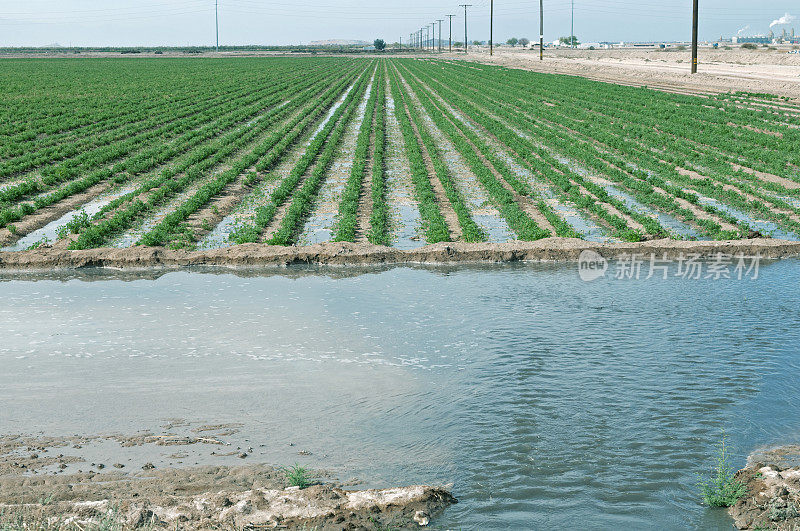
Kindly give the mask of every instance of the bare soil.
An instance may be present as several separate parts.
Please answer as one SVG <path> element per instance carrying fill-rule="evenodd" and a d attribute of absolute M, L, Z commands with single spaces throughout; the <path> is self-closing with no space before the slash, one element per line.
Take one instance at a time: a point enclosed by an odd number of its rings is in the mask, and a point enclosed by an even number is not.
<path fill-rule="evenodd" d="M 651 88 L 675 92 L 705 94 L 741 91 L 776 94 L 800 100 L 800 55 L 786 53 L 792 48 L 781 46 L 775 50 L 761 49 L 750 51 L 733 44 L 730 50 L 701 48 L 699 54 L 699 74 L 690 74 L 691 55 L 688 50 L 633 49 L 629 48 L 597 50 L 546 49 L 544 61 L 539 61 L 539 51 L 505 48 L 498 49 L 492 58 L 483 48 L 475 49 L 467 56 L 469 60 L 540 72 L 576 75 L 602 81 L 639 86 L 646 85 Z M 453 54 L 450 58 L 464 58 L 464 54 Z"/>

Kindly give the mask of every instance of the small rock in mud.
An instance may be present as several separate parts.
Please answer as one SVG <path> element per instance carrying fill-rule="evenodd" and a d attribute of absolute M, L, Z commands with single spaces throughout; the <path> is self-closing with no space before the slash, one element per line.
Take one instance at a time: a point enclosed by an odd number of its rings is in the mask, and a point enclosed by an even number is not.
<path fill-rule="evenodd" d="M 142 467 L 143 470 L 152 470 L 156 468 L 154 464 L 148 462 L 144 465 Z"/>

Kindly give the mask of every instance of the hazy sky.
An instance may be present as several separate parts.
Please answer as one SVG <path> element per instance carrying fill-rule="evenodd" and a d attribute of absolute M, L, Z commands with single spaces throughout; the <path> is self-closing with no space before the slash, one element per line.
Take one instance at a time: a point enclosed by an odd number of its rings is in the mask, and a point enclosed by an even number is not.
<path fill-rule="evenodd" d="M 390 42 L 408 38 L 409 33 L 440 18 L 444 19 L 443 39 L 448 35 L 447 14 L 456 14 L 453 23 L 454 40 L 463 39 L 463 10 L 458 3 L 474 3 L 469 10 L 469 39 L 488 39 L 489 0 L 372 0 L 219 0 L 220 44 L 296 44 L 318 39 L 355 39 L 370 40 L 380 37 Z M 0 0 L 0 46 L 39 46 L 57 43 L 66 46 L 125 45 L 208 45 L 214 42 L 214 0 Z M 692 0 L 575 0 L 575 33 L 583 42 L 602 41 L 689 40 Z M 767 33 L 771 22 L 787 14 L 800 15 L 800 0 L 700 0 L 701 10 L 700 36 L 704 40 L 734 35 L 744 27 L 742 34 Z M 495 0 L 495 41 L 504 41 L 511 36 L 537 38 L 539 18 L 538 0 Z M 570 0 L 545 0 L 545 38 L 549 41 L 570 33 Z M 800 21 L 795 22 L 800 33 Z"/>

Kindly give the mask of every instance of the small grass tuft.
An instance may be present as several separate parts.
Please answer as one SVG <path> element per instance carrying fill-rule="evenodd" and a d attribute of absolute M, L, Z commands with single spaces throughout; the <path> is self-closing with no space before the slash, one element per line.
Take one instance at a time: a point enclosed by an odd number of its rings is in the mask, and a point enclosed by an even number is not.
<path fill-rule="evenodd" d="M 297 464 L 291 466 L 282 470 L 290 484 L 290 486 L 295 486 L 304 489 L 310 486 L 310 473 L 308 469 Z"/>
<path fill-rule="evenodd" d="M 711 507 L 730 507 L 737 503 L 746 493 L 746 485 L 735 478 L 735 470 L 730 464 L 731 457 L 730 448 L 727 442 L 727 435 L 723 434 L 709 477 L 699 483 L 704 503 Z"/>

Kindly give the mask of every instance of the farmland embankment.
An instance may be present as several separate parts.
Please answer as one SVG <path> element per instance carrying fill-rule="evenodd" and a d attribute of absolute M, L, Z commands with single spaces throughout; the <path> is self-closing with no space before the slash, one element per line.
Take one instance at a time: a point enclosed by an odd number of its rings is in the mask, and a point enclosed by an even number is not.
<path fill-rule="evenodd" d="M 774 259 L 800 256 L 800 242 L 769 239 L 735 240 L 718 242 L 702 241 L 679 241 L 667 239 L 639 242 L 600 243 L 568 238 L 547 238 L 531 242 L 487 243 L 443 242 L 408 250 L 362 243 L 336 242 L 291 247 L 261 244 L 245 244 L 227 248 L 195 251 L 157 247 L 137 247 L 117 249 L 104 248 L 75 251 L 45 247 L 26 251 L 0 253 L 0 270 L 74 269 L 87 267 L 140 268 L 171 266 L 226 266 L 239 267 L 270 265 L 286 266 L 296 264 L 345 265 L 481 262 L 488 263 L 531 261 L 577 261 L 583 251 L 591 250 L 608 259 L 635 254 L 649 259 L 651 255 L 661 258 L 674 259 L 684 255 L 695 255 L 699 258 L 713 258 L 721 253 L 728 256 L 760 257 Z"/>

